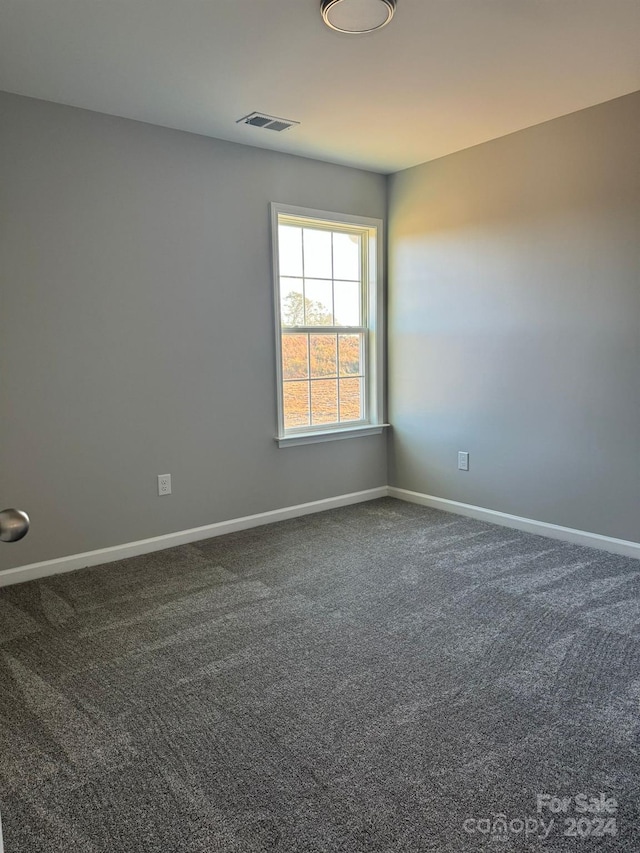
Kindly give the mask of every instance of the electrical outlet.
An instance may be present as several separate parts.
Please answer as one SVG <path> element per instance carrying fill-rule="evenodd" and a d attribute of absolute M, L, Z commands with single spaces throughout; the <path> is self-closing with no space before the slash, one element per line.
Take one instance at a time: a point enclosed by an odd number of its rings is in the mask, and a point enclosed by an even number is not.
<path fill-rule="evenodd" d="M 157 476 L 158 482 L 158 496 L 168 495 L 172 493 L 171 480 L 171 474 L 162 474 Z"/>
<path fill-rule="evenodd" d="M 464 471 L 469 471 L 469 452 L 458 451 L 458 469 Z"/>

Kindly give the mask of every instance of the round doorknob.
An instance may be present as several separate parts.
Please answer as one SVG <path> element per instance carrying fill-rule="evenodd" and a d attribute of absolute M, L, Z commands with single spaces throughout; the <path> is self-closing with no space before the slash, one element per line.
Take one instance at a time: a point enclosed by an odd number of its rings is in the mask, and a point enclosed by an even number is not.
<path fill-rule="evenodd" d="M 27 534 L 30 525 L 30 521 L 26 512 L 14 508 L 11 508 L 0 511 L 0 541 L 9 542 L 14 542 L 20 540 Z"/>

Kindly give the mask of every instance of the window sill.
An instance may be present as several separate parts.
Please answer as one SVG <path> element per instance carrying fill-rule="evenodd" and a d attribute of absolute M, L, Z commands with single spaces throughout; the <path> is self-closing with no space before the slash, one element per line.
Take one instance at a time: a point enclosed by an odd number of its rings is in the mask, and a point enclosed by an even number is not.
<path fill-rule="evenodd" d="M 385 428 L 389 427 L 389 424 L 371 424 L 341 429 L 292 434 L 274 438 L 280 448 L 330 441 L 381 434 Z"/>

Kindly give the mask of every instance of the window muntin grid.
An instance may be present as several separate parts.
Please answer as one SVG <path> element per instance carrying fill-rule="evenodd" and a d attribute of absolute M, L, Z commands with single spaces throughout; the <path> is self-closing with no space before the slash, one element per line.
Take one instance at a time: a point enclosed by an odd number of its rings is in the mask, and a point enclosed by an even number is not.
<path fill-rule="evenodd" d="M 363 321 L 366 316 L 368 230 L 362 228 L 344 227 L 322 222 L 301 222 L 296 218 L 278 216 L 278 242 L 283 426 L 286 431 L 354 425 L 367 423 L 367 327 Z"/>

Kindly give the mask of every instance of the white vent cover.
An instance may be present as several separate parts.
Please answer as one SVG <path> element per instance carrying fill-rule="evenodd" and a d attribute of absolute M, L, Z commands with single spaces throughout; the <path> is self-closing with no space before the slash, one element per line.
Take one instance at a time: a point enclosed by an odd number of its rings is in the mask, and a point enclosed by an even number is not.
<path fill-rule="evenodd" d="M 299 124 L 299 122 L 268 115 L 264 113 L 257 112 L 253 112 L 236 121 L 237 124 L 245 124 L 278 132 L 281 132 Z"/>

